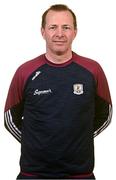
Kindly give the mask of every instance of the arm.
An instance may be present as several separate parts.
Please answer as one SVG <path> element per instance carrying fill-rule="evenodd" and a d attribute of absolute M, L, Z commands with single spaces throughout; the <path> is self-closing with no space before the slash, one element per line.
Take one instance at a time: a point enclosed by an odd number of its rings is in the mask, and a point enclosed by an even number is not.
<path fill-rule="evenodd" d="M 6 129 L 20 142 L 21 140 L 21 126 L 23 114 L 23 95 L 22 91 L 23 85 L 22 86 L 23 81 L 22 81 L 20 69 L 18 69 L 15 74 L 12 80 L 7 97 L 4 112 L 4 120 Z"/>
<path fill-rule="evenodd" d="M 95 104 L 95 111 L 94 128 L 94 137 L 101 133 L 106 127 L 110 124 L 112 115 L 112 105 L 110 93 L 108 83 L 105 75 L 101 67 L 98 64 L 96 75 L 97 87 L 96 91 Z"/>

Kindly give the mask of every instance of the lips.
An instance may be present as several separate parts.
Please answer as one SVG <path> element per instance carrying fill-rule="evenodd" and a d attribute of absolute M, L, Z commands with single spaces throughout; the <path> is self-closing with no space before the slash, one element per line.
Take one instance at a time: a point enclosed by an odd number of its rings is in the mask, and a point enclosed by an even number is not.
<path fill-rule="evenodd" d="M 52 41 L 55 43 L 62 43 L 60 44 L 65 43 L 66 43 L 66 41 Z"/>
<path fill-rule="evenodd" d="M 53 41 L 56 42 L 67 42 L 65 41 Z"/>

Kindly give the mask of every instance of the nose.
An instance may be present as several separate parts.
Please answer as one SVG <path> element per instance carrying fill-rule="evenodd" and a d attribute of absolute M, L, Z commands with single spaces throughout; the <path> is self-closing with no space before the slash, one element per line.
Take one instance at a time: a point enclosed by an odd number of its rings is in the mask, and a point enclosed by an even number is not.
<path fill-rule="evenodd" d="M 63 29 L 60 27 L 58 27 L 56 33 L 57 38 L 58 37 L 62 37 L 64 34 L 63 33 Z"/>

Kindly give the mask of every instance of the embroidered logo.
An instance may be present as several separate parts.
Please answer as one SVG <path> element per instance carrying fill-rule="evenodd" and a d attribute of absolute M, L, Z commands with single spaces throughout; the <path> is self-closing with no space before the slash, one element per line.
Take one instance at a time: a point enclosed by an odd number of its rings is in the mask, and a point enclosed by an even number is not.
<path fill-rule="evenodd" d="M 73 87 L 73 93 L 77 95 L 79 95 L 83 94 L 83 84 L 74 84 Z"/>
<path fill-rule="evenodd" d="M 52 91 L 51 89 L 43 90 L 39 91 L 37 88 L 34 92 L 33 96 L 34 94 L 34 96 L 37 95 L 49 94 L 53 92 Z"/>
<path fill-rule="evenodd" d="M 36 80 L 34 79 L 42 72 L 40 71 L 36 71 L 34 77 L 33 75 L 32 80 Z"/>

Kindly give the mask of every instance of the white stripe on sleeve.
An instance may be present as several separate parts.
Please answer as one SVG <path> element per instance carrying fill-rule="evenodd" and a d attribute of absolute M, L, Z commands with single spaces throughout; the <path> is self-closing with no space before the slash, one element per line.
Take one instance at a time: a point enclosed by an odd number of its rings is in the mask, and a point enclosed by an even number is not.
<path fill-rule="evenodd" d="M 20 141 L 21 141 L 21 132 L 16 126 L 13 121 L 12 116 L 10 111 L 9 109 L 6 113 L 5 111 L 5 119 L 6 125 L 8 129 L 14 137 Z"/>
<path fill-rule="evenodd" d="M 95 137 L 99 134 L 110 124 L 112 116 L 112 107 L 113 106 L 109 105 L 109 115 L 107 121 L 105 121 L 103 125 L 98 129 L 94 132 L 94 137 Z"/>

